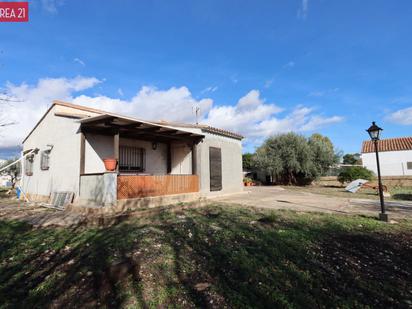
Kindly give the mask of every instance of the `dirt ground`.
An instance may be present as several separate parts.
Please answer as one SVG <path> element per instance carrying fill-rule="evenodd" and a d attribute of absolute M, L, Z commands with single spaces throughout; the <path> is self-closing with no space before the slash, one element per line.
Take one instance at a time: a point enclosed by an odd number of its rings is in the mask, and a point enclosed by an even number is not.
<path fill-rule="evenodd" d="M 376 215 L 380 210 L 380 205 L 379 200 L 351 198 L 349 192 L 347 198 L 342 197 L 322 195 L 308 192 L 304 189 L 299 190 L 294 187 L 294 190 L 279 186 L 258 186 L 254 187 L 245 187 L 242 193 L 218 197 L 214 199 L 216 201 L 263 208 L 282 209 L 286 209 L 305 212 L 310 211 L 332 213 L 351 214 Z M 387 212 L 391 218 L 412 218 L 412 201 L 396 201 L 392 200 L 385 202 Z"/>
<path fill-rule="evenodd" d="M 45 208 L 37 205 L 20 202 L 16 200 L 3 198 L 5 199 L 0 199 L 0 220 L 4 219 L 13 220 L 22 220 L 36 227 L 45 226 L 68 226 L 77 225 L 86 219 L 84 215 Z"/>

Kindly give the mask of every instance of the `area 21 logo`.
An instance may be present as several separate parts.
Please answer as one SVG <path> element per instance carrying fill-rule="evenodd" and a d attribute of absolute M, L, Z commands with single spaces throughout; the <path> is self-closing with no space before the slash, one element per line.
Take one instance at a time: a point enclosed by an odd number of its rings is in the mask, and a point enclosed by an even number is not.
<path fill-rule="evenodd" d="M 28 20 L 28 2 L 0 2 L 0 22 L 27 22 Z"/>

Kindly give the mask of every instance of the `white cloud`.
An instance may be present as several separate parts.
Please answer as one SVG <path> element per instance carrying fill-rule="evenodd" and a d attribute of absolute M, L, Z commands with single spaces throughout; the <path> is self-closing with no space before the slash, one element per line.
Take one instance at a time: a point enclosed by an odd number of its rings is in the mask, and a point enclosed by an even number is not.
<path fill-rule="evenodd" d="M 14 102 L 2 106 L 7 116 L 7 122 L 13 122 L 17 124 L 5 127 L 0 130 L 0 147 L 15 146 L 20 144 L 23 138 L 33 127 L 50 105 L 54 99 L 71 100 L 74 93 L 93 87 L 101 82 L 98 79 L 79 76 L 71 79 L 63 78 L 48 78 L 40 79 L 36 85 L 29 85 L 25 83 L 17 85 L 8 82 L 5 86 L 6 93 L 11 97 Z"/>
<path fill-rule="evenodd" d="M 204 121 L 210 125 L 220 127 L 240 133 L 246 137 L 249 142 L 255 143 L 260 141 L 264 138 L 274 134 L 292 131 L 303 132 L 316 130 L 325 126 L 339 122 L 344 118 L 337 116 L 326 117 L 312 113 L 313 109 L 299 105 L 296 109 L 282 117 L 277 115 L 284 110 L 273 103 L 267 103 L 261 98 L 259 90 L 252 90 L 238 101 L 237 105 L 233 106 L 222 106 L 212 108 Z"/>
<path fill-rule="evenodd" d="M 284 65 L 284 68 L 293 68 L 295 66 L 295 62 L 294 61 L 290 61 Z"/>
<path fill-rule="evenodd" d="M 218 90 L 218 86 L 210 86 L 206 88 L 201 91 L 202 94 L 209 92 L 214 92 Z"/>
<path fill-rule="evenodd" d="M 80 64 L 80 65 L 85 66 L 85 62 L 83 61 L 79 58 L 75 58 L 74 57 L 73 62 Z"/>
<path fill-rule="evenodd" d="M 36 85 L 29 85 L 25 83 L 18 85 L 8 83 L 6 87 L 7 93 L 23 101 L 7 108 L 8 119 L 19 123 L 16 125 L 3 128 L 0 132 L 3 136 L 0 140 L 0 148 L 18 145 L 44 113 L 54 99 L 66 100 L 73 103 L 101 109 L 148 120 L 167 120 L 194 123 L 195 117 L 193 107 L 200 107 L 201 113 L 201 123 L 207 124 L 240 133 L 246 137 L 248 143 L 255 144 L 267 136 L 282 132 L 295 131 L 302 132 L 316 130 L 324 126 L 339 122 L 343 118 L 336 116 L 327 117 L 317 114 L 310 107 L 300 106 L 289 112 L 275 104 L 268 102 L 262 98 L 259 90 L 252 90 L 238 100 L 235 105 L 215 105 L 211 98 L 195 99 L 187 87 L 174 87 L 164 90 L 153 87 L 144 86 L 129 100 L 125 100 L 102 95 L 90 96 L 80 92 L 94 87 L 103 81 L 93 77 L 80 77 L 70 78 L 40 79 Z"/>
<path fill-rule="evenodd" d="M 401 109 L 392 113 L 387 116 L 387 120 L 391 121 L 398 124 L 407 125 L 412 125 L 412 107 L 408 107 L 408 108 Z"/>
<path fill-rule="evenodd" d="M 339 91 L 339 88 L 333 88 L 331 89 L 324 90 L 318 91 L 313 91 L 308 94 L 309 97 L 322 97 L 326 95 L 334 93 Z"/>
<path fill-rule="evenodd" d="M 198 100 L 194 99 L 187 87 L 181 87 L 179 88 L 173 87 L 167 90 L 160 90 L 154 87 L 147 86 L 143 86 L 133 98 L 129 101 L 102 96 L 92 97 L 84 95 L 80 95 L 71 101 L 75 104 L 85 105 L 122 114 L 150 120 L 167 120 L 188 122 L 192 122 L 195 118 L 193 114 L 193 106 L 200 106 L 202 113 L 207 113 L 212 106 L 213 100 L 207 98 Z"/>
<path fill-rule="evenodd" d="M 52 14 L 56 14 L 58 11 L 58 7 L 63 5 L 65 1 L 61 0 L 41 0 L 41 4 L 43 9 L 47 12 Z"/>
<path fill-rule="evenodd" d="M 118 88 L 118 91 L 117 91 L 120 96 L 124 96 L 123 90 L 120 88 Z"/>
<path fill-rule="evenodd" d="M 272 86 L 273 80 L 274 79 L 269 79 L 271 80 L 266 80 L 264 84 L 264 88 L 270 88 L 271 84 Z"/>
<path fill-rule="evenodd" d="M 309 0 L 302 0 L 299 8 L 297 13 L 297 17 L 300 19 L 306 19 L 308 12 L 308 10 Z"/>

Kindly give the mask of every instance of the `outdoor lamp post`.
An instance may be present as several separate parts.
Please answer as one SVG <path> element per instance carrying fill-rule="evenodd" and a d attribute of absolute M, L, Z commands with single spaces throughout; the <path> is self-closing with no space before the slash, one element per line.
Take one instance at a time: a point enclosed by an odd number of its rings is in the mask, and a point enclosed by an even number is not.
<path fill-rule="evenodd" d="M 379 157 L 378 150 L 378 143 L 380 135 L 380 133 L 383 129 L 377 126 L 375 122 L 372 122 L 372 124 L 366 131 L 369 133 L 370 137 L 374 144 L 377 165 L 378 179 L 379 194 L 381 207 L 381 212 L 379 215 L 379 219 L 382 221 L 388 221 L 388 216 L 385 212 L 384 198 L 383 194 L 383 190 L 381 178 L 380 167 Z"/>

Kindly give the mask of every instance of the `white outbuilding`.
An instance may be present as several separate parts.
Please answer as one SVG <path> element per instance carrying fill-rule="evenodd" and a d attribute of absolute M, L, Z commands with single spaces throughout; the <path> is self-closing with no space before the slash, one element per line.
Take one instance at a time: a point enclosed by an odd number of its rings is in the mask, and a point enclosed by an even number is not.
<path fill-rule="evenodd" d="M 379 158 L 382 176 L 408 176 L 412 175 L 412 137 L 401 137 L 397 138 L 383 139 L 378 141 Z M 377 174 L 376 156 L 373 141 L 363 141 L 361 155 L 363 166 Z"/>

